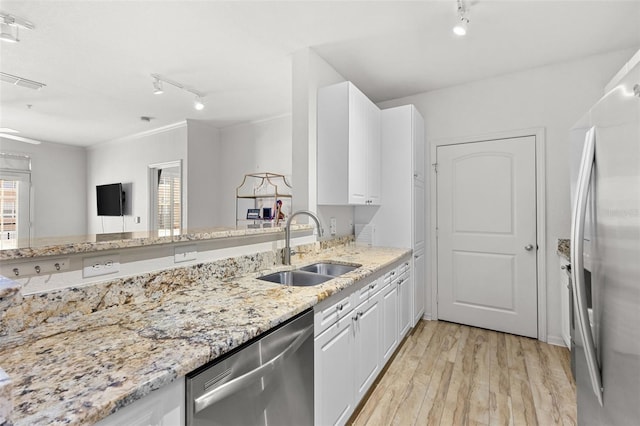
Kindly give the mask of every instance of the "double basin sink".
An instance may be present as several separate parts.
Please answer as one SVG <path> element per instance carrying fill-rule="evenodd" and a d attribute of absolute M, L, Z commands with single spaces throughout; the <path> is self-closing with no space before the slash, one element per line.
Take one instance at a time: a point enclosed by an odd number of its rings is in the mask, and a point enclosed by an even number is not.
<path fill-rule="evenodd" d="M 327 262 L 321 262 L 305 266 L 295 270 L 278 272 L 259 277 L 257 279 L 290 286 L 314 286 L 322 283 L 352 271 L 363 265 L 357 264 L 346 264 Z"/>

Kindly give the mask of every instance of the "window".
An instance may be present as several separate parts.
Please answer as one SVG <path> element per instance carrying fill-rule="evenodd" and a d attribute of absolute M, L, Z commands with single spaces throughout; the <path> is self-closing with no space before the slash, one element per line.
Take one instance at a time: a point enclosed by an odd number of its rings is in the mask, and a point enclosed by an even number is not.
<path fill-rule="evenodd" d="M 181 161 L 151 165 L 149 166 L 150 172 L 151 204 L 152 208 L 150 221 L 154 230 L 158 232 L 158 236 L 179 235 L 183 227 L 182 206 Z"/>
<path fill-rule="evenodd" d="M 29 246 L 31 225 L 30 216 L 30 193 L 31 185 L 30 160 L 29 156 L 0 153 L 0 249 L 10 249 Z"/>

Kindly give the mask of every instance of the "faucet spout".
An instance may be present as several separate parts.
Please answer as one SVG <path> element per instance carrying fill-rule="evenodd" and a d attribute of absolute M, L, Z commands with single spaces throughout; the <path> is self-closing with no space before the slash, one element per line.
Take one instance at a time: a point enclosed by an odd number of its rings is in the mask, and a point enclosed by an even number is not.
<path fill-rule="evenodd" d="M 290 228 L 292 219 L 296 216 L 302 214 L 306 215 L 310 217 L 315 221 L 317 228 L 318 232 L 318 236 L 321 237 L 324 232 L 319 219 L 313 212 L 306 210 L 300 210 L 291 214 L 288 218 L 286 222 L 285 229 L 285 247 L 283 255 L 283 264 L 287 265 L 291 265 L 291 254 L 290 239 L 291 233 Z"/>

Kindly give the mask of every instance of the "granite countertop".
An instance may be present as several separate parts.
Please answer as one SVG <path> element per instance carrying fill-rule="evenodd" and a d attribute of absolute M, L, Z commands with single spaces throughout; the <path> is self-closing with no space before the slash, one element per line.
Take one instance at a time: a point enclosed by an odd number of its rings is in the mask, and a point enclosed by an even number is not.
<path fill-rule="evenodd" d="M 13 413 L 12 420 L 15 425 L 54 424 L 82 424 L 93 423 L 261 334 L 361 279 L 408 256 L 411 251 L 403 249 L 344 246 L 309 255 L 295 256 L 294 267 L 322 260 L 329 260 L 362 264 L 361 268 L 314 287 L 288 287 L 255 279 L 270 271 L 292 268 L 281 266 L 238 277 L 210 279 L 172 291 L 161 298 L 121 305 L 80 316 L 27 329 L 5 339 L 0 350 L 0 365 L 12 380 Z"/>
<path fill-rule="evenodd" d="M 0 260 L 12 260 L 46 256 L 53 256 L 140 247 L 174 243 L 210 240 L 238 237 L 245 237 L 283 233 L 285 228 L 278 226 L 264 228 L 235 228 L 223 227 L 199 229 L 184 229 L 180 234 L 168 236 L 159 235 L 157 231 L 143 231 L 98 235 L 83 235 L 62 237 L 40 238 L 31 242 L 29 247 L 0 250 Z M 313 226 L 306 224 L 292 224 L 291 231 L 312 230 Z M 100 237 L 109 239 L 100 241 Z"/>

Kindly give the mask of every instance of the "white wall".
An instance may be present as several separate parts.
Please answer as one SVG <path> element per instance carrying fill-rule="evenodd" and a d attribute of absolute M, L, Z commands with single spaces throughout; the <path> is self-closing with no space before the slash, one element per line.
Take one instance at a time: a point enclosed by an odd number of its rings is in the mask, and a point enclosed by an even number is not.
<path fill-rule="evenodd" d="M 222 188 L 219 178 L 220 149 L 219 133 L 218 129 L 198 120 L 187 120 L 187 173 L 183 174 L 186 178 L 184 182 L 184 187 L 186 191 L 186 209 L 187 225 L 189 229 L 208 228 L 220 225 L 220 205 L 219 194 Z"/>
<path fill-rule="evenodd" d="M 85 235 L 87 231 L 86 210 L 86 148 L 74 146 L 44 142 L 39 145 L 34 145 L 1 138 L 0 151 L 7 153 L 25 154 L 31 156 L 32 170 L 31 176 L 33 188 L 32 204 L 33 218 L 32 237 L 36 238 L 78 235 Z"/>
<path fill-rule="evenodd" d="M 183 160 L 183 176 L 187 176 L 188 168 L 186 164 L 187 152 L 187 130 L 186 123 L 179 123 L 178 125 L 144 134 L 116 140 L 93 146 L 87 149 L 87 218 L 89 234 L 140 231 L 149 230 L 149 197 L 148 166 L 155 163 Z M 122 182 L 129 190 L 126 194 L 126 203 L 123 230 L 123 217 L 97 217 L 95 186 L 103 184 L 116 183 Z M 140 217 L 140 224 L 134 223 L 134 217 Z"/>
<path fill-rule="evenodd" d="M 218 179 L 219 184 L 218 203 L 222 207 L 219 212 L 219 224 L 223 226 L 235 226 L 235 205 L 236 188 L 241 184 L 245 174 L 250 173 L 270 172 L 285 175 L 291 184 L 292 164 L 292 153 L 291 116 L 287 115 L 269 119 L 245 123 L 220 129 L 220 153 L 217 165 L 219 170 Z"/>
<path fill-rule="evenodd" d="M 572 126 L 603 93 L 604 86 L 635 51 L 630 49 L 590 57 L 579 60 L 547 66 L 380 103 L 381 108 L 413 103 L 425 119 L 427 146 L 427 164 L 431 164 L 429 148 L 436 140 L 470 136 L 478 136 L 505 131 L 541 127 L 545 127 L 546 137 L 547 209 L 546 214 L 547 308 L 548 340 L 561 343 L 559 262 L 556 253 L 557 238 L 568 238 L 570 228 L 569 175 L 568 171 L 569 131 Z M 431 296 L 431 283 L 428 282 L 427 296 Z M 432 306 L 429 298 L 426 310 Z"/>
<path fill-rule="evenodd" d="M 317 212 L 326 232 L 329 233 L 329 222 L 331 217 L 336 218 L 337 228 L 337 236 L 353 234 L 353 220 L 354 208 L 347 206 L 317 206 L 317 93 L 318 88 L 347 80 L 311 49 L 303 49 L 294 53 L 292 58 L 293 74 L 293 92 L 292 106 L 293 124 L 292 128 L 293 136 L 293 166 L 294 210 L 307 209 Z M 301 221 L 306 221 L 305 217 L 301 217 Z"/>

